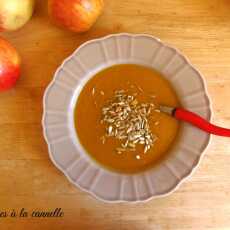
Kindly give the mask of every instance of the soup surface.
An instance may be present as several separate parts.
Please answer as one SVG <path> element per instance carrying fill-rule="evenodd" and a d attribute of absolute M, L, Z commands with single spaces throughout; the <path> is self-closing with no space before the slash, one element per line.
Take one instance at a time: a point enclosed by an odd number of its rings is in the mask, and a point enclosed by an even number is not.
<path fill-rule="evenodd" d="M 138 65 L 130 64 L 124 64 L 120 65 L 115 65 L 104 70 L 98 73 L 89 80 L 83 88 L 79 96 L 76 104 L 74 117 L 76 131 L 80 142 L 91 158 L 101 165 L 109 169 L 125 173 L 133 173 L 145 170 L 158 162 L 165 156 L 172 145 L 179 131 L 179 122 L 174 118 L 159 112 L 158 105 L 179 106 L 180 102 L 174 90 L 168 81 L 160 74 L 156 71 L 150 68 Z M 153 140 L 147 140 L 142 137 L 138 136 L 139 140 L 132 140 L 129 144 L 132 148 L 123 148 L 127 139 L 125 136 L 131 130 L 126 130 L 122 138 L 116 138 L 114 132 L 117 136 L 116 126 L 119 132 L 120 127 L 115 125 L 107 115 L 109 104 L 110 108 L 114 102 L 115 98 L 129 98 L 137 109 L 145 106 L 151 109 L 147 117 L 143 118 L 149 124 L 146 124 L 147 130 L 145 136 Z M 128 125 L 126 119 L 123 125 Z M 119 101 L 118 104 L 125 104 Z M 124 94 L 119 96 L 115 94 Z"/>

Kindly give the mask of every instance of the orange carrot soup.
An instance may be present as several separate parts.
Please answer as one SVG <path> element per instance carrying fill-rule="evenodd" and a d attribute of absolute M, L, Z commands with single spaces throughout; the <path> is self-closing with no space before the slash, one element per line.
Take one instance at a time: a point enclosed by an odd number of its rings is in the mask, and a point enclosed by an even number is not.
<path fill-rule="evenodd" d="M 177 95 L 170 83 L 158 72 L 150 68 L 139 65 L 129 64 L 121 64 L 112 66 L 98 73 L 89 80 L 83 88 L 79 96 L 76 104 L 74 117 L 76 132 L 81 144 L 92 159 L 102 166 L 111 170 L 126 173 L 136 173 L 148 169 L 158 162 L 166 155 L 176 138 L 180 128 L 179 122 L 174 118 L 160 112 L 159 105 L 166 105 L 176 107 L 180 105 Z"/>

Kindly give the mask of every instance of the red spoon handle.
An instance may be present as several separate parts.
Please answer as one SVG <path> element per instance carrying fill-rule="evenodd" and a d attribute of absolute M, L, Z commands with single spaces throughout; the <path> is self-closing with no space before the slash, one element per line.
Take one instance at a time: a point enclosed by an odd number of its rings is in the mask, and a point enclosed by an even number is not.
<path fill-rule="evenodd" d="M 174 117 L 175 117 L 179 120 L 185 121 L 192 124 L 197 127 L 209 133 L 214 134 L 220 136 L 230 137 L 230 129 L 222 128 L 212 124 L 207 121 L 201 117 L 194 113 L 183 109 L 181 108 L 177 108 L 174 113 Z"/>

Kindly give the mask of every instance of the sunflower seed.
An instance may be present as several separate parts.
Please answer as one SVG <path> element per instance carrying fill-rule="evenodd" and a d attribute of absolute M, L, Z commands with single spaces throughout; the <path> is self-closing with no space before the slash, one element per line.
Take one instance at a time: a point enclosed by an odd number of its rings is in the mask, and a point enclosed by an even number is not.
<path fill-rule="evenodd" d="M 106 139 L 105 136 L 102 136 L 101 139 L 103 144 L 105 144 Z"/>
<path fill-rule="evenodd" d="M 144 92 L 142 88 L 138 86 L 137 85 L 138 90 L 142 93 Z"/>
<path fill-rule="evenodd" d="M 94 97 L 95 93 L 95 88 L 93 88 L 92 90 L 92 94 Z"/>
<path fill-rule="evenodd" d="M 160 122 L 158 121 L 157 120 L 154 124 L 155 126 L 159 125 Z"/>
<path fill-rule="evenodd" d="M 109 134 L 111 134 L 113 130 L 113 127 L 111 126 L 109 126 L 108 131 Z"/>

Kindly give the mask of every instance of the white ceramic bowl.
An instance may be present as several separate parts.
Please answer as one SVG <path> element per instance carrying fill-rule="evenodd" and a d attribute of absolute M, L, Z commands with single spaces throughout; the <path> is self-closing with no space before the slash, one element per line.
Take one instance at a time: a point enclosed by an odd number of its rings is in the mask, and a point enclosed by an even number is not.
<path fill-rule="evenodd" d="M 132 202 L 139 201 L 145 201 L 151 198 L 165 195 L 173 191 L 181 181 L 189 175 L 197 165 L 201 156 L 208 144 L 211 136 L 187 124 L 183 124 L 181 136 L 172 149 L 168 157 L 159 165 L 145 172 L 131 175 L 116 173 L 103 168 L 92 161 L 84 150 L 79 141 L 75 132 L 73 114 L 76 101 L 80 91 L 89 78 L 102 69 L 114 64 L 125 63 L 134 63 L 152 67 L 160 72 L 170 81 L 181 100 L 183 107 L 197 113 L 209 121 L 211 118 L 211 108 L 204 81 L 200 74 L 190 63 L 184 56 L 175 49 L 164 44 L 160 40 L 148 35 L 117 34 L 98 39 L 92 40 L 82 45 L 67 59 L 63 63 L 58 69 L 53 80 L 47 89 L 44 96 L 44 105 L 43 124 L 44 134 L 49 150 L 50 157 L 52 161 L 66 176 L 73 184 L 86 191 L 103 201 L 111 202 L 128 201 Z"/>

